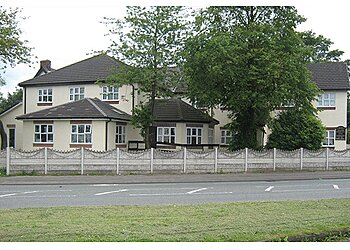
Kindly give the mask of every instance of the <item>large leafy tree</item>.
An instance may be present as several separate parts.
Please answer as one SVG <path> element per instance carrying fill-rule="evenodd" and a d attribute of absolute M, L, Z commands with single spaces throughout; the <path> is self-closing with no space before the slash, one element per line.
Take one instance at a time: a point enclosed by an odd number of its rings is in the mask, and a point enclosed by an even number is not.
<path fill-rule="evenodd" d="M 19 20 L 23 19 L 19 16 L 21 10 L 17 8 L 13 9 L 7 9 L 0 6 L 0 71 L 4 71 L 8 66 L 13 67 L 20 63 L 30 63 L 32 55 L 31 52 L 31 48 L 27 45 L 27 41 L 22 39 L 22 30 L 18 27 Z M 5 83 L 0 73 L 0 84 L 5 84 Z"/>
<path fill-rule="evenodd" d="M 178 70 L 174 70 L 179 64 L 181 60 L 180 52 L 187 35 L 187 9 L 179 6 L 157 6 L 145 7 L 133 6 L 127 8 L 127 16 L 122 20 L 110 19 L 106 19 L 107 25 L 111 27 L 110 33 L 113 37 L 113 42 L 108 51 L 113 53 L 122 61 L 126 63 L 121 65 L 116 72 L 107 79 L 107 82 L 116 86 L 130 84 L 137 87 L 138 90 L 145 94 L 146 100 L 134 109 L 132 122 L 135 126 L 140 128 L 145 139 L 147 147 L 150 147 L 154 138 L 152 127 L 155 102 L 155 98 L 167 96 L 171 95 L 171 88 L 177 85 L 180 77 Z"/>
<path fill-rule="evenodd" d="M 262 130 L 268 122 L 272 111 L 284 104 L 293 104 L 295 108 L 312 114 L 316 111 L 311 104 L 318 92 L 318 88 L 311 82 L 307 64 L 310 57 L 310 51 L 305 45 L 300 35 L 296 30 L 297 25 L 304 21 L 294 7 L 258 7 L 251 6 L 247 7 L 210 7 L 201 11 L 197 16 L 195 26 L 196 34 L 187 42 L 185 71 L 188 78 L 188 88 L 190 98 L 199 105 L 209 107 L 219 106 L 228 111 L 232 122 L 229 127 L 236 133 L 230 147 L 234 149 L 247 147 L 252 148 L 258 148 L 257 133 Z"/>

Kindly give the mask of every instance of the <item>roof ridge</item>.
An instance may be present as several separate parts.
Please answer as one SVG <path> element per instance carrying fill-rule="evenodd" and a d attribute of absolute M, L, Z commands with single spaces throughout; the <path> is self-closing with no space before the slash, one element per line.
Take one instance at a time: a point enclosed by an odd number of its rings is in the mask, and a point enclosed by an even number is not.
<path fill-rule="evenodd" d="M 108 117 L 106 113 L 93 101 L 95 100 L 99 100 L 95 98 L 93 99 L 89 98 L 85 98 L 102 114 L 102 115 L 106 117 Z"/>

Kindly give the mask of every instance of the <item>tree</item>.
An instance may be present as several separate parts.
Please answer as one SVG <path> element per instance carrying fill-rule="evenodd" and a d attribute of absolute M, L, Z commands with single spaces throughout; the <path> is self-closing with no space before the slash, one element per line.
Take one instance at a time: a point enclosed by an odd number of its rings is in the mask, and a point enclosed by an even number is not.
<path fill-rule="evenodd" d="M 266 146 L 268 148 L 276 148 L 284 150 L 293 150 L 301 148 L 305 148 L 311 150 L 316 150 L 321 148 L 324 137 L 325 129 L 320 120 L 316 117 L 309 113 L 302 110 L 293 109 L 289 109 L 279 114 L 279 116 L 273 120 L 271 126 L 272 132 L 269 137 L 268 142 Z"/>
<path fill-rule="evenodd" d="M 186 45 L 185 54 L 186 61 L 185 70 L 188 80 L 189 97 L 198 105 L 208 107 L 214 107 L 219 106 L 229 112 L 232 123 L 228 126 L 235 134 L 231 144 L 231 149 L 247 148 L 258 148 L 257 133 L 263 130 L 270 119 L 271 112 L 285 104 L 293 104 L 297 109 L 306 110 L 311 113 L 316 112 L 311 103 L 317 95 L 319 90 L 311 81 L 307 65 L 310 52 L 303 42 L 300 35 L 296 30 L 296 26 L 305 20 L 297 12 L 294 7 L 264 7 L 244 6 L 242 7 L 210 7 L 200 12 L 196 18 L 195 27 L 196 35 L 192 36 Z"/>
<path fill-rule="evenodd" d="M 109 77 L 106 81 L 111 84 L 117 86 L 128 84 L 137 85 L 138 90 L 145 94 L 146 101 L 137 106 L 133 112 L 133 124 L 141 129 L 143 135 L 148 149 L 154 141 L 155 136 L 152 131 L 153 116 L 156 97 L 163 97 L 171 95 L 170 87 L 174 87 L 179 79 L 178 71 L 170 69 L 177 67 L 181 60 L 180 52 L 187 33 L 186 29 L 187 19 L 187 13 L 185 8 L 178 6 L 162 6 L 144 7 L 135 6 L 131 7 L 127 7 L 127 16 L 122 20 L 117 20 L 112 18 L 106 18 L 106 24 L 111 25 L 110 34 L 118 37 L 109 48 L 108 52 L 111 52 L 127 64 L 121 64 L 117 71 Z"/>
<path fill-rule="evenodd" d="M 308 48 L 310 51 L 310 56 L 309 60 L 313 62 L 322 62 L 337 61 L 341 61 L 341 57 L 344 53 L 344 52 L 337 49 L 333 50 L 330 50 L 330 48 L 333 43 L 330 39 L 327 38 L 322 35 L 316 35 L 314 32 L 310 31 L 306 31 L 304 32 L 300 32 L 300 35 L 305 44 Z"/>
<path fill-rule="evenodd" d="M 30 63 L 32 55 L 31 52 L 31 48 L 27 46 L 28 41 L 21 39 L 22 31 L 18 26 L 19 20 L 24 18 L 18 17 L 21 11 L 17 8 L 13 9 L 6 9 L 0 6 L 0 71 L 4 71 L 8 66 L 13 67 L 17 64 L 22 63 Z M 0 84 L 5 84 L 4 81 L 0 74 Z"/>

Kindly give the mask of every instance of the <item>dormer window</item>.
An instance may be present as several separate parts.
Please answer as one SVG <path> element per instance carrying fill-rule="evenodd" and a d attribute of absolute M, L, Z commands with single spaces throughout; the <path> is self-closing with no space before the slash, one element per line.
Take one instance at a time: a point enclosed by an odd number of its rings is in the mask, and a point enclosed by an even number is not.
<path fill-rule="evenodd" d="M 115 101 L 119 100 L 119 89 L 118 87 L 108 86 L 103 86 L 102 89 L 102 100 L 107 101 Z"/>

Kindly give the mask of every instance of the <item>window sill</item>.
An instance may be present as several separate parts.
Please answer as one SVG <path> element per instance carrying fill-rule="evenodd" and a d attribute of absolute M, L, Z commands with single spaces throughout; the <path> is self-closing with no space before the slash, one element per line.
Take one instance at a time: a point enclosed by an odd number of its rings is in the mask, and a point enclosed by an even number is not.
<path fill-rule="evenodd" d="M 318 110 L 336 110 L 336 107 L 317 107 Z"/>
<path fill-rule="evenodd" d="M 43 102 L 39 102 L 38 101 L 37 106 L 52 106 L 53 105 L 52 102 L 46 102 L 48 103 Z"/>
<path fill-rule="evenodd" d="M 92 144 L 70 144 L 70 148 L 83 148 L 81 147 L 88 148 L 92 148 Z"/>
<path fill-rule="evenodd" d="M 101 100 L 104 102 L 110 104 L 119 104 L 119 100 Z"/>
<path fill-rule="evenodd" d="M 53 147 L 53 143 L 33 143 L 33 147 Z"/>

